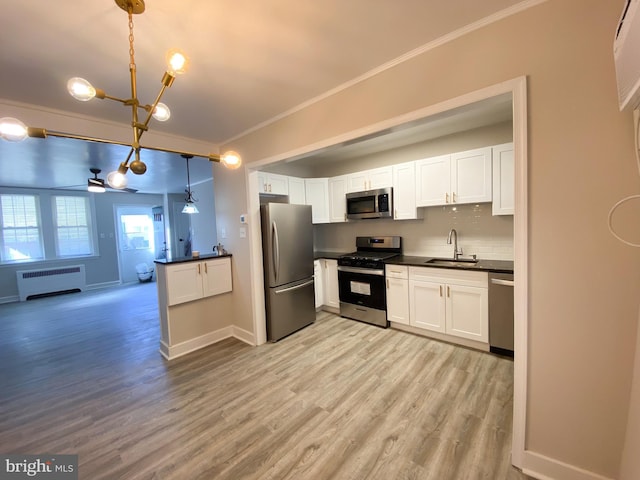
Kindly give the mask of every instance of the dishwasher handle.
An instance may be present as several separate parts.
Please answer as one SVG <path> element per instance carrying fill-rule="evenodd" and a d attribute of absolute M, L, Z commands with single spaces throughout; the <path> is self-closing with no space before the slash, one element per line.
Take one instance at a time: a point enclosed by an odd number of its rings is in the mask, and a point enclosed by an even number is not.
<path fill-rule="evenodd" d="M 491 281 L 492 284 L 497 285 L 513 287 L 514 285 L 514 281 L 512 280 L 506 280 L 502 279 L 492 278 Z"/>

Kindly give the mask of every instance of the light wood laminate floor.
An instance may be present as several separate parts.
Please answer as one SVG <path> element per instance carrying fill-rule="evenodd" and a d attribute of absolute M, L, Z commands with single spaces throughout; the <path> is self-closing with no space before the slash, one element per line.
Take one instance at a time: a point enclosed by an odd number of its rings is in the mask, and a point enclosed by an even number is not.
<path fill-rule="evenodd" d="M 276 343 L 253 348 L 232 338 L 167 363 L 158 353 L 159 331 L 155 284 L 150 283 L 0 305 L 0 453 L 45 454 L 78 454 L 80 479 L 294 479 L 298 480 L 359 479 L 527 479 L 510 465 L 513 365 L 510 360 L 389 329 L 383 329 L 320 312 L 315 324 Z"/>

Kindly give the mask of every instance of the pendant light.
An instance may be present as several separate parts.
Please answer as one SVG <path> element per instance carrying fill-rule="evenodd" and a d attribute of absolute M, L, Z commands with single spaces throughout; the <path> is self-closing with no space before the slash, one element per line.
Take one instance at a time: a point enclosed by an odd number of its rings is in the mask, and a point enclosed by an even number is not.
<path fill-rule="evenodd" d="M 186 203 L 182 210 L 182 213 L 191 214 L 200 213 L 195 205 L 196 200 L 193 196 L 190 185 L 189 160 L 191 158 L 193 158 L 193 155 L 183 154 L 181 156 L 186 159 L 187 171 L 187 178 L 188 182 L 187 189 L 184 191 L 187 195 L 185 199 Z"/>

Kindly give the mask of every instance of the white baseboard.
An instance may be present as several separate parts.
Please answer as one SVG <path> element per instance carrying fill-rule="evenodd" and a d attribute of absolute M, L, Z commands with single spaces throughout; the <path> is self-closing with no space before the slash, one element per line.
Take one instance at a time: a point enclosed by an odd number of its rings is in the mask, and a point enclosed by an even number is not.
<path fill-rule="evenodd" d="M 98 283 L 92 284 L 87 284 L 85 288 L 85 290 L 92 290 L 122 285 L 120 281 L 111 281 L 109 282 Z"/>
<path fill-rule="evenodd" d="M 524 451 L 523 460 L 522 472 L 539 480 L 614 480 L 612 479 L 580 468 L 542 455 L 531 451 Z"/>
<path fill-rule="evenodd" d="M 19 301 L 20 299 L 18 295 L 14 295 L 12 296 L 0 297 L 0 304 L 6 303 L 10 303 Z"/>
<path fill-rule="evenodd" d="M 237 339 L 252 346 L 256 346 L 254 335 L 250 332 L 235 326 L 228 326 L 223 328 L 172 346 L 167 345 L 165 342 L 161 341 L 159 350 L 162 356 L 169 360 L 174 359 L 223 340 L 232 337 Z"/>
<path fill-rule="evenodd" d="M 236 326 L 233 326 L 233 334 L 232 336 L 239 340 L 252 346 L 256 346 L 255 336 L 253 333 Z"/>
<path fill-rule="evenodd" d="M 460 345 L 482 351 L 489 352 L 490 348 L 489 344 L 451 335 L 443 334 L 431 331 L 423 328 L 419 328 L 395 322 L 390 322 L 390 327 L 399 330 L 445 342 Z"/>

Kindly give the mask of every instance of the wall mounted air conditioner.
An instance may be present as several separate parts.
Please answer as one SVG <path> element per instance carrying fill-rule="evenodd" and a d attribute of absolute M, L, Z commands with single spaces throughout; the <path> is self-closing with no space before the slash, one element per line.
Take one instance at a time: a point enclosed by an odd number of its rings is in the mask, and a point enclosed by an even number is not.
<path fill-rule="evenodd" d="M 620 110 L 637 108 L 640 104 L 640 0 L 627 0 L 618 25 L 614 41 L 614 57 Z"/>

